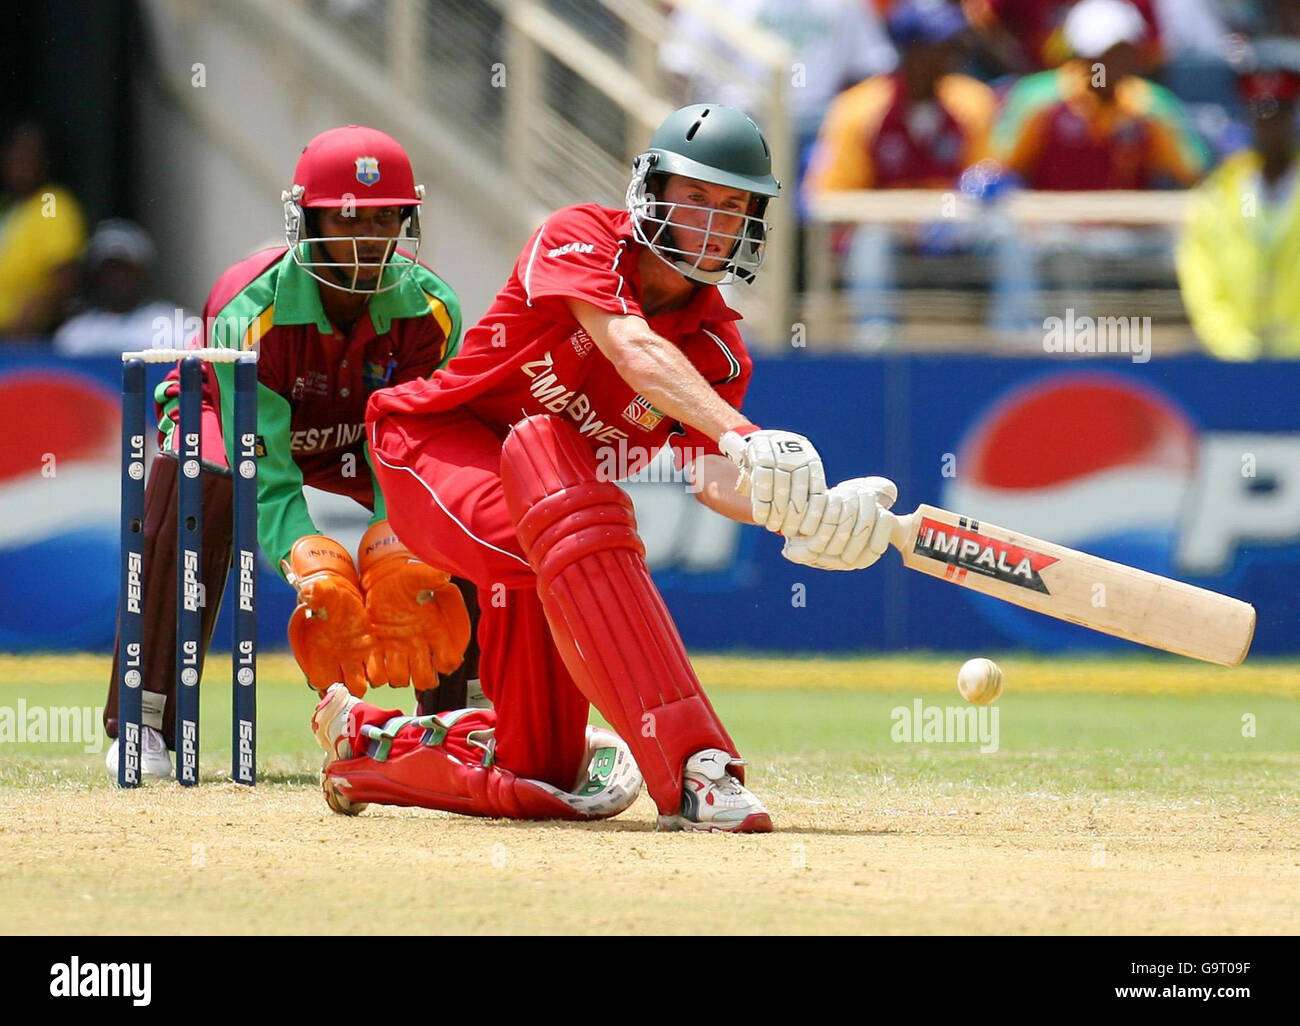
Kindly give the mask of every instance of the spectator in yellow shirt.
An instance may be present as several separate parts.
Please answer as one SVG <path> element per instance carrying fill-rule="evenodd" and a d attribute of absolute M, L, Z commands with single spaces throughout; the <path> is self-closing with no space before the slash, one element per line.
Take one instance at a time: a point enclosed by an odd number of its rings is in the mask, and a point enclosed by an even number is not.
<path fill-rule="evenodd" d="M 1260 43 L 1256 66 L 1240 78 L 1240 87 L 1251 114 L 1253 144 L 1230 157 L 1198 188 L 1192 200 L 1177 254 L 1177 269 L 1183 301 L 1194 330 L 1209 351 L 1222 359 L 1300 358 L 1300 191 L 1297 187 L 1296 101 L 1300 93 L 1300 60 L 1287 54 L 1296 42 L 1277 43 L 1284 59 L 1272 59 L 1268 41 Z"/>
<path fill-rule="evenodd" d="M 28 121 L 12 131 L 0 151 L 0 336 L 42 335 L 53 329 L 61 318 L 65 302 L 76 289 L 76 261 L 86 240 L 82 210 L 70 191 L 48 183 L 47 150 L 44 134 L 39 126 Z"/>

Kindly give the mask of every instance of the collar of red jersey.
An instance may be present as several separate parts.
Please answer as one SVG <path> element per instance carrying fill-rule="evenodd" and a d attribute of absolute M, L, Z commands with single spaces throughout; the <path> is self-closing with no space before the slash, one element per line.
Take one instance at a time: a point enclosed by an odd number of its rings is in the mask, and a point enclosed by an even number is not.
<path fill-rule="evenodd" d="M 714 285 L 699 285 L 687 306 L 658 316 L 669 316 L 675 318 L 675 328 L 680 331 L 696 331 L 707 322 L 723 322 L 741 319 L 741 315 L 726 304 L 718 287 Z M 630 215 L 625 211 L 616 211 L 620 215 L 615 224 L 617 237 L 626 243 L 629 250 L 636 256 L 645 247 L 635 237 Z M 638 295 L 640 291 L 640 285 L 637 260 L 632 260 L 631 272 L 636 279 Z"/>
<path fill-rule="evenodd" d="M 322 286 L 295 262 L 291 252 L 287 251 L 282 259 L 276 284 L 272 324 L 289 325 L 314 323 L 322 334 L 331 334 L 334 329 L 323 309 L 319 290 Z M 377 293 L 370 298 L 367 307 L 375 332 L 382 335 L 390 329 L 392 319 L 423 316 L 429 312 L 429 302 L 415 277 L 418 269 L 395 289 Z M 400 269 L 391 266 L 385 269 L 385 275 L 403 273 Z M 407 259 L 399 255 L 393 260 L 403 262 Z"/>
<path fill-rule="evenodd" d="M 678 331 L 698 331 L 704 324 L 739 320 L 742 316 L 727 305 L 716 285 L 701 285 L 696 290 L 687 306 L 666 315 L 676 318 L 676 327 Z"/>

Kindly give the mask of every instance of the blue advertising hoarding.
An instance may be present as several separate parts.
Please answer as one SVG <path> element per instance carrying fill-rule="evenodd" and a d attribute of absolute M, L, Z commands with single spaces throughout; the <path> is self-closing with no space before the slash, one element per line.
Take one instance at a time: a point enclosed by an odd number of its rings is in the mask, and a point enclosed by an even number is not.
<path fill-rule="evenodd" d="M 1157 360 L 901 356 L 758 359 L 746 411 L 758 424 L 804 432 L 819 446 L 831 480 L 880 473 L 898 482 L 902 512 L 926 502 L 1244 598 L 1259 609 L 1256 654 L 1300 652 L 1300 598 L 1294 583 L 1300 536 L 1300 363 L 1225 364 L 1198 357 Z M 865 572 L 828 574 L 782 560 L 779 537 L 725 521 L 699 506 L 682 483 L 662 480 L 630 484 L 655 576 L 690 648 L 809 652 L 1127 649 L 1131 647 L 908 571 L 893 553 Z M 117 590 L 119 364 L 113 360 L 61 361 L 42 350 L 10 346 L 0 358 L 0 651 L 110 649 Z M 282 647 L 293 592 L 264 564 L 258 605 L 262 643 Z M 312 506 L 322 530 L 354 543 L 364 526 L 364 513 L 345 501 Z M 217 626 L 217 646 L 229 645 L 229 600 Z"/>
<path fill-rule="evenodd" d="M 1196 356 L 1137 364 L 1117 359 L 1068 360 L 938 355 L 758 361 L 746 411 L 758 424 L 801 430 L 818 445 L 832 480 L 880 473 L 897 481 L 903 513 L 926 502 L 1243 598 L 1259 608 L 1256 654 L 1300 652 L 1300 597 L 1294 579 L 1300 549 L 1300 363 L 1224 364 Z M 870 570 L 833 574 L 795 566 L 780 557 L 780 538 L 741 528 L 723 539 L 735 553 L 714 573 L 691 573 L 688 559 L 655 559 L 657 579 L 690 647 L 795 651 L 1136 649 L 1131 646 L 906 570 L 892 551 Z"/>

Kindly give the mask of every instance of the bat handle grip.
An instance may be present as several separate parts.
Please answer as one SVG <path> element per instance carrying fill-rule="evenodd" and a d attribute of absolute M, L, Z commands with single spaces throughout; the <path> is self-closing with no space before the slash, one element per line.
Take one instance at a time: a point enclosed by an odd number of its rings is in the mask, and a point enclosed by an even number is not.
<path fill-rule="evenodd" d="M 915 514 L 900 515 L 890 511 L 881 509 L 877 516 L 888 524 L 889 534 L 889 543 L 901 552 L 905 550 Z"/>

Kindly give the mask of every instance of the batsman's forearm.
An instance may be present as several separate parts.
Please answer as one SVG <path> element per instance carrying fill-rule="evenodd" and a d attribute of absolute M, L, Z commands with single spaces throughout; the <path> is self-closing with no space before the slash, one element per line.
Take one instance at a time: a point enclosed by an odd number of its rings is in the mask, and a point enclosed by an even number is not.
<path fill-rule="evenodd" d="M 662 413 L 716 440 L 725 432 L 748 424 L 749 420 L 723 400 L 680 350 L 647 327 L 619 325 L 611 330 L 616 343 L 607 354 L 622 378 Z"/>
<path fill-rule="evenodd" d="M 698 457 L 690 467 L 689 474 L 696 498 L 702 505 L 730 519 L 749 525 L 754 525 L 751 499 L 736 492 L 738 469 L 730 460 L 722 456 L 707 454 Z"/>
<path fill-rule="evenodd" d="M 570 299 L 567 303 L 573 315 L 622 378 L 660 412 L 716 440 L 726 432 L 749 424 L 749 420 L 723 400 L 678 347 L 652 330 L 646 320 L 640 316 L 612 314 L 580 300 Z"/>

